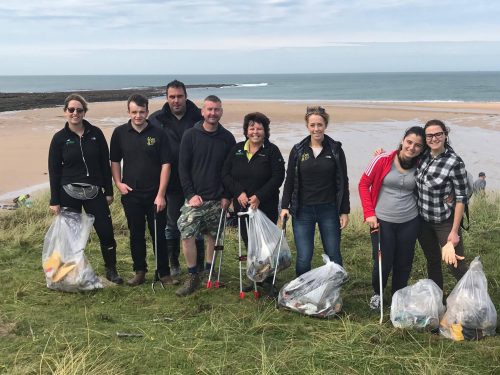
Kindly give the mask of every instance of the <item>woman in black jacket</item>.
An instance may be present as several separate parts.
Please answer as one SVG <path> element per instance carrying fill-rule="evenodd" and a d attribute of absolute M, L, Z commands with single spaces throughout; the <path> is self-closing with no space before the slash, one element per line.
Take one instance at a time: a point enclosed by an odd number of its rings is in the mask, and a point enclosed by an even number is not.
<path fill-rule="evenodd" d="M 59 131 L 53 136 L 49 150 L 48 164 L 51 196 L 50 201 L 50 208 L 55 214 L 59 214 L 62 206 L 81 212 L 82 206 L 88 214 L 92 214 L 95 218 L 94 227 L 99 238 L 106 271 L 106 278 L 115 283 L 120 284 L 124 281 L 118 274 L 116 268 L 116 245 L 110 211 L 108 206 L 113 200 L 113 193 L 108 145 L 102 131 L 85 120 L 84 117 L 88 109 L 87 103 L 81 95 L 71 94 L 64 101 L 64 111 L 67 121 L 63 129 Z"/>
<path fill-rule="evenodd" d="M 337 264 L 342 265 L 342 259 L 340 249 L 340 242 L 341 230 L 347 225 L 350 208 L 347 169 L 345 156 L 340 143 L 325 134 L 329 119 L 328 113 L 321 107 L 308 107 L 305 116 L 306 126 L 310 134 L 292 148 L 289 159 L 283 196 L 281 217 L 291 214 L 297 252 L 296 271 L 297 276 L 310 270 L 314 247 L 315 226 L 318 224 L 325 253 Z"/>

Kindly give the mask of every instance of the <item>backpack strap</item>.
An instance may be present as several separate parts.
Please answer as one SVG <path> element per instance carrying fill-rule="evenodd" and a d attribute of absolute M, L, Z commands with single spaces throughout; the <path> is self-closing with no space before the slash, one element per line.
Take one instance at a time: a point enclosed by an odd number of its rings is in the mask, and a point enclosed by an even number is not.
<path fill-rule="evenodd" d="M 469 210 L 468 203 L 465 204 L 464 212 L 464 216 L 463 216 L 460 224 L 461 228 L 467 231 L 469 230 L 470 226 Z M 465 221 L 464 218 L 468 219 L 467 220 L 467 226 L 465 226 L 464 221 Z"/>

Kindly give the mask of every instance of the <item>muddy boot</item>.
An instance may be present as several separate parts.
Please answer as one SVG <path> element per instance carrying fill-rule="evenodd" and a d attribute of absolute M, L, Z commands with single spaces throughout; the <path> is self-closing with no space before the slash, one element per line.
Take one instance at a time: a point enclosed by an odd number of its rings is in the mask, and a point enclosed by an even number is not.
<path fill-rule="evenodd" d="M 182 271 L 182 270 L 179 263 L 180 247 L 180 240 L 178 239 L 170 239 L 166 241 L 167 243 L 167 249 L 169 256 L 170 262 L 171 276 L 177 276 L 181 275 Z"/>
<path fill-rule="evenodd" d="M 198 271 L 200 272 L 204 271 L 205 267 L 205 244 L 203 238 L 199 239 L 196 239 L 195 241 L 197 252 L 197 261 Z"/>
<path fill-rule="evenodd" d="M 116 269 L 116 245 L 106 246 L 101 246 L 101 252 L 104 260 L 106 273 L 106 279 L 116 284 L 123 284 L 123 279 L 119 275 Z"/>
<path fill-rule="evenodd" d="M 160 282 L 164 285 L 177 285 L 180 283 L 178 279 L 175 278 L 170 275 L 166 275 L 159 278 Z"/>
<path fill-rule="evenodd" d="M 134 277 L 130 279 L 127 281 L 127 285 L 132 286 L 137 286 L 143 284 L 145 281 L 145 276 L 146 272 L 144 271 L 137 271 Z"/>
<path fill-rule="evenodd" d="M 182 286 L 175 292 L 177 296 L 182 297 L 187 296 L 191 294 L 197 289 L 200 287 L 200 278 L 198 274 L 191 273 L 188 275 L 188 279 L 185 282 L 183 286 Z"/>

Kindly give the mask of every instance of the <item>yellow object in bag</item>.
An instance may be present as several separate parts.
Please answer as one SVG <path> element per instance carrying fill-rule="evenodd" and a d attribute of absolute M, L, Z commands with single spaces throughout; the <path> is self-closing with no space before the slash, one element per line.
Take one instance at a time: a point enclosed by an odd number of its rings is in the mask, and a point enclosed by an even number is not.
<path fill-rule="evenodd" d="M 47 277 L 52 278 L 54 274 L 55 275 L 62 263 L 61 258 L 59 251 L 55 250 L 54 250 L 51 256 L 47 259 L 43 265 L 43 267 L 44 271 L 47 276 Z"/>

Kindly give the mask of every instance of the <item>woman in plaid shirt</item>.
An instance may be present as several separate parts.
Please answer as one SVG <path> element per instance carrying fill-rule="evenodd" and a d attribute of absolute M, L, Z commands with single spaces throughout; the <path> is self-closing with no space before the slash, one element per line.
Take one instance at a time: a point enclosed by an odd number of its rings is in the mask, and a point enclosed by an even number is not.
<path fill-rule="evenodd" d="M 429 149 L 423 157 L 421 164 L 417 171 L 418 206 L 421 219 L 421 230 L 418 239 L 427 260 L 428 277 L 434 281 L 442 290 L 443 286 L 443 276 L 441 266 L 441 248 L 449 242 L 455 247 L 455 258 L 448 265 L 454 277 L 458 280 L 464 275 L 468 267 L 463 260 L 464 250 L 461 234 L 460 225 L 464 213 L 465 203 L 467 203 L 467 180 L 465 166 L 462 160 L 454 151 L 449 144 L 448 137 L 448 129 L 441 120 L 429 120 L 424 127 L 427 145 Z"/>

